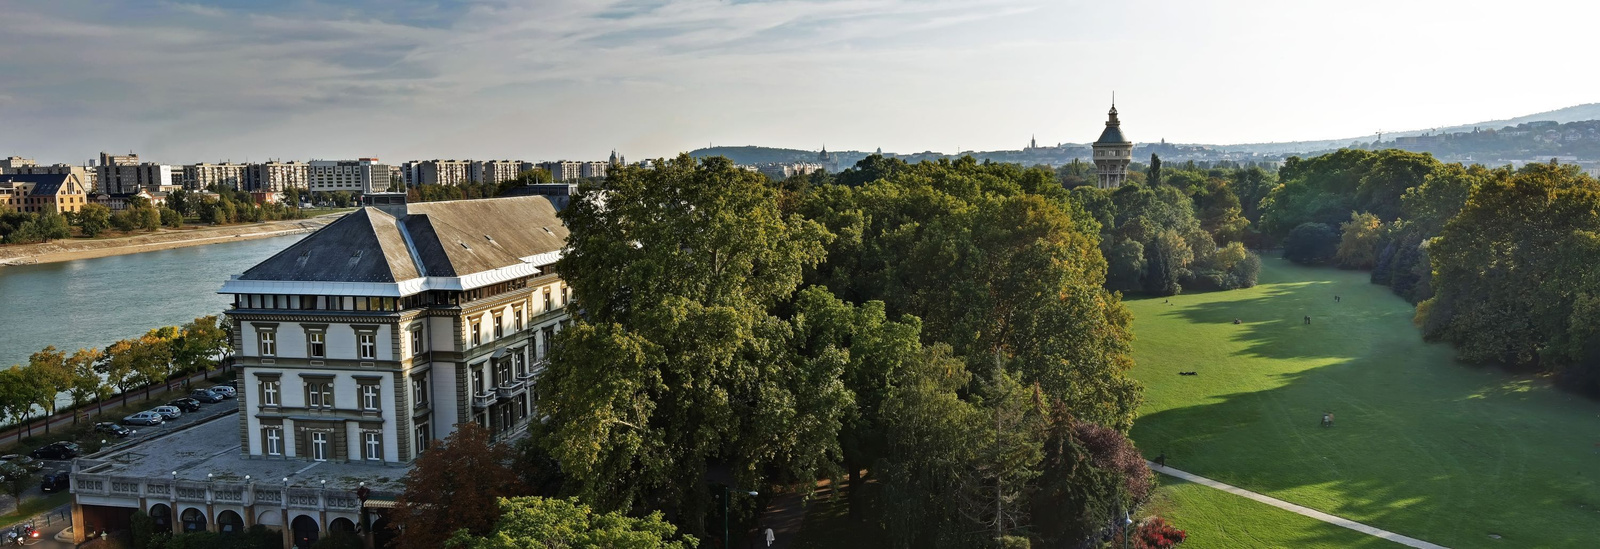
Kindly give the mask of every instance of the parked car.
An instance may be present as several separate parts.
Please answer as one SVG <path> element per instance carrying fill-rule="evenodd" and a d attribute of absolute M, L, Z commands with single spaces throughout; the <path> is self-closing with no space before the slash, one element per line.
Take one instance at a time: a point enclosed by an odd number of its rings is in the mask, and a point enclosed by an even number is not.
<path fill-rule="evenodd" d="M 172 420 L 182 416 L 182 410 L 174 406 L 159 406 L 154 408 L 150 411 L 160 414 L 164 420 Z"/>
<path fill-rule="evenodd" d="M 218 385 L 209 388 L 212 392 L 216 393 L 225 398 L 235 398 L 237 393 L 236 389 L 232 386 L 228 385 Z"/>
<path fill-rule="evenodd" d="M 223 397 L 207 389 L 196 389 L 190 393 L 189 397 L 203 403 L 215 403 L 223 401 Z"/>
<path fill-rule="evenodd" d="M 81 450 L 77 444 L 70 442 L 56 442 L 33 451 L 30 456 L 36 459 L 47 459 L 58 460 L 71 459 L 76 457 L 80 454 Z"/>
<path fill-rule="evenodd" d="M 70 472 L 66 471 L 58 471 L 53 473 L 45 475 L 41 481 L 41 491 L 45 493 L 50 493 L 67 490 L 70 485 Z"/>
<path fill-rule="evenodd" d="M 166 405 L 176 407 L 185 412 L 197 412 L 201 407 L 201 403 L 195 399 L 186 397 L 173 400 Z"/>
<path fill-rule="evenodd" d="M 164 421 L 162 414 L 152 411 L 140 412 L 124 417 L 122 421 L 125 424 L 154 426 L 162 424 Z"/>
<path fill-rule="evenodd" d="M 30 472 L 37 472 L 43 468 L 43 463 L 31 457 L 17 454 L 6 455 L 0 456 L 0 462 L 12 463 L 17 465 Z"/>
<path fill-rule="evenodd" d="M 112 422 L 101 422 L 94 425 L 94 431 L 112 435 L 118 438 L 124 438 L 136 433 L 137 431 Z"/>

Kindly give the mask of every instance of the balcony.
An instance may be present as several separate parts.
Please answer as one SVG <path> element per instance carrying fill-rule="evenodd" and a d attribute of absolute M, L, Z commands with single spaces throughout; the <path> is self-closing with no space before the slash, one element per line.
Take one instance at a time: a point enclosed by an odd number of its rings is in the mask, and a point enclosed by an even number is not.
<path fill-rule="evenodd" d="M 500 383 L 497 387 L 497 393 L 500 399 L 509 399 L 522 392 L 525 388 L 526 384 L 522 381 L 509 380 Z"/>
<path fill-rule="evenodd" d="M 529 382 L 534 378 L 536 374 L 531 371 L 526 371 L 517 374 L 516 379 L 520 382 Z"/>
<path fill-rule="evenodd" d="M 498 400 L 498 396 L 496 392 L 492 391 L 485 391 L 485 392 L 473 395 L 472 405 L 475 410 L 482 410 L 487 408 Z"/>

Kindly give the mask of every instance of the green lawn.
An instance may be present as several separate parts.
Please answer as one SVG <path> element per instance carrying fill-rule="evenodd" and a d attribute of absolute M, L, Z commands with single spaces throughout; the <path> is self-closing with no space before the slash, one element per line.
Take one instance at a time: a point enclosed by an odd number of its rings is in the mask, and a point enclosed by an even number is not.
<path fill-rule="evenodd" d="M 1145 511 L 1160 515 L 1187 532 L 1189 537 L 1181 547 L 1187 549 L 1293 548 L 1302 549 L 1325 549 L 1364 548 L 1383 549 L 1404 547 L 1391 542 L 1302 516 L 1242 497 L 1163 475 L 1159 477 L 1162 487 Z"/>
<path fill-rule="evenodd" d="M 1369 284 L 1365 272 L 1302 268 L 1277 259 L 1265 259 L 1260 286 L 1250 289 L 1127 301 L 1134 315 L 1136 378 L 1145 384 L 1144 403 L 1131 435 L 1149 457 L 1165 451 L 1170 466 L 1396 532 L 1452 547 L 1593 547 L 1600 530 L 1600 404 L 1552 389 L 1543 380 L 1455 362 L 1449 346 L 1423 343 L 1411 323 L 1412 307 L 1383 287 Z M 1194 531 L 1193 546 L 1239 546 L 1243 524 L 1264 516 L 1203 487 L 1179 484 L 1162 489 L 1176 526 Z M 1310 522 L 1280 516 L 1269 520 L 1282 528 L 1273 534 L 1288 539 L 1323 539 Z M 1337 426 L 1326 430 L 1318 426 L 1323 411 L 1336 413 Z M 1264 530 L 1246 531 L 1263 546 L 1277 546 Z M 1179 371 L 1197 371 L 1198 376 L 1178 376 Z"/>

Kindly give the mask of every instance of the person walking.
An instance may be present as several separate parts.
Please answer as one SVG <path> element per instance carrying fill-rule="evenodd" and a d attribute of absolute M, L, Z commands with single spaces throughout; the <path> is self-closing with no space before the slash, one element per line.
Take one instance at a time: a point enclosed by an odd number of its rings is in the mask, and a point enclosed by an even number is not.
<path fill-rule="evenodd" d="M 765 530 L 764 535 L 766 542 L 766 546 L 770 548 L 775 543 L 776 539 L 775 533 L 771 527 L 767 527 Z"/>

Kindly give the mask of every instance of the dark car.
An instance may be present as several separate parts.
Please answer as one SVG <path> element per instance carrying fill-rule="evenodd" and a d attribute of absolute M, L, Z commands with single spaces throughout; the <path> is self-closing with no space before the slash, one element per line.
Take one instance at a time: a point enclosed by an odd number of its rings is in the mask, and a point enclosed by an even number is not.
<path fill-rule="evenodd" d="M 43 476 L 41 483 L 41 491 L 45 493 L 51 493 L 65 490 L 69 488 L 70 484 L 70 473 L 66 471 L 59 471 Z"/>
<path fill-rule="evenodd" d="M 94 431 L 109 434 L 119 438 L 124 438 L 136 433 L 137 431 L 112 422 L 101 422 L 94 425 Z"/>
<path fill-rule="evenodd" d="M 80 454 L 81 450 L 77 444 L 69 442 L 57 442 L 37 449 L 31 452 L 30 456 L 36 459 L 49 459 L 58 460 L 71 459 L 76 457 Z"/>
<path fill-rule="evenodd" d="M 187 397 L 174 400 L 166 405 L 175 407 L 185 412 L 193 412 L 198 411 L 201 407 L 201 403 L 197 400 L 193 398 L 188 398 Z"/>
<path fill-rule="evenodd" d="M 207 389 L 196 389 L 190 393 L 188 397 L 203 403 L 217 403 L 222 401 L 222 397 L 219 395 Z"/>

